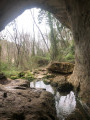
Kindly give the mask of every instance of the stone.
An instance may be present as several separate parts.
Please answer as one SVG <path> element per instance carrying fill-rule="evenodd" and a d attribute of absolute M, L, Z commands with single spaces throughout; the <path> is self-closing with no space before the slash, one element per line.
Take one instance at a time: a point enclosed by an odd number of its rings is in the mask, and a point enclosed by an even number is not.
<path fill-rule="evenodd" d="M 52 64 L 51 62 L 47 69 L 52 72 L 64 74 L 68 74 L 72 73 L 74 68 L 74 64 L 70 63 L 62 62 L 53 62 Z"/>
<path fill-rule="evenodd" d="M 4 89 L 5 92 L 7 92 L 8 96 L 9 97 L 3 98 L 2 94 L 3 96 L 3 91 L 1 91 L 0 92 L 0 104 L 3 106 L 0 106 L 0 120 L 57 120 L 55 107 L 54 103 L 54 99 L 52 94 L 48 92 L 47 92 L 44 90 L 37 90 L 29 89 L 29 88 L 25 90 L 18 89 L 17 91 L 17 89 L 9 90 L 9 89 L 5 91 Z"/>
<path fill-rule="evenodd" d="M 51 83 L 52 82 L 48 79 L 44 79 L 43 82 L 47 85 Z"/>
<path fill-rule="evenodd" d="M 52 86 L 56 86 L 56 87 L 64 83 L 66 83 L 66 79 L 65 76 L 60 75 L 58 76 L 54 77 L 56 78 L 51 79 L 51 84 Z"/>
<path fill-rule="evenodd" d="M 55 105 L 54 97 L 51 93 L 46 91 L 47 90 L 39 89 L 32 89 L 28 87 L 24 87 L 21 85 L 26 84 L 26 80 L 22 80 L 17 79 L 19 80 L 11 80 L 11 82 L 7 85 L 2 85 L 3 89 L 0 92 L 0 120 L 53 120 L 57 120 Z M 29 84 L 28 81 L 27 84 Z"/>
<path fill-rule="evenodd" d="M 73 112 L 66 118 L 64 119 L 67 120 L 89 120 L 89 118 L 85 115 L 86 114 L 81 111 L 81 109 L 80 111 L 77 107 L 74 112 Z"/>

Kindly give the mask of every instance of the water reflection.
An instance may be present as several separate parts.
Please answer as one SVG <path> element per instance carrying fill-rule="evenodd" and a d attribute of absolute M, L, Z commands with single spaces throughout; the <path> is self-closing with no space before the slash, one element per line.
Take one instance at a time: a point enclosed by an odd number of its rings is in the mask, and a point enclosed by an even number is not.
<path fill-rule="evenodd" d="M 75 96 L 73 92 L 71 90 L 70 94 L 69 94 L 66 96 L 61 96 L 59 92 L 54 90 L 54 88 L 50 85 L 43 84 L 45 83 L 42 81 L 36 81 L 38 82 L 35 81 L 30 83 L 30 87 L 38 88 L 42 88 L 47 89 L 45 90 L 52 93 L 53 95 L 54 93 L 56 106 L 57 113 L 57 117 L 58 115 L 59 120 L 64 120 L 64 118 L 68 115 L 72 113 L 70 112 L 73 112 L 76 106 Z"/>
<path fill-rule="evenodd" d="M 52 85 L 47 85 L 43 83 L 45 82 L 41 81 L 36 81 L 38 82 L 35 81 L 30 83 L 30 87 L 33 88 L 33 87 L 36 88 L 42 88 L 47 90 L 45 91 L 52 92 L 50 93 L 54 94 L 54 91 L 52 87 L 50 86 Z"/>

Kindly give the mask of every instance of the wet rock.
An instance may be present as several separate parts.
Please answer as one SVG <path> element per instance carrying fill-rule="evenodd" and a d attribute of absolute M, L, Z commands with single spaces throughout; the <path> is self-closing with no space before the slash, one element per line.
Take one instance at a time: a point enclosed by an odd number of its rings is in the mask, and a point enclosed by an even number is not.
<path fill-rule="evenodd" d="M 55 87 L 57 87 L 58 91 L 62 93 L 68 93 L 74 89 L 74 87 L 72 86 L 73 85 L 68 82 L 67 81 L 66 77 L 61 75 L 59 75 L 57 76 L 53 79 L 51 81 L 51 85 Z"/>
<path fill-rule="evenodd" d="M 45 84 L 50 84 L 52 82 L 48 79 L 45 79 L 43 80 Z"/>
<path fill-rule="evenodd" d="M 52 72 L 58 73 L 67 74 L 72 73 L 74 68 L 74 64 L 70 63 L 62 62 L 54 62 L 50 64 L 47 69 Z"/>
<path fill-rule="evenodd" d="M 56 87 L 64 83 L 66 83 L 66 79 L 65 76 L 60 75 L 58 76 L 54 77 L 56 78 L 51 79 L 51 85 Z"/>
<path fill-rule="evenodd" d="M 75 111 L 68 116 L 65 120 L 90 120 L 86 118 L 85 117 L 79 109 L 76 109 Z"/>
<path fill-rule="evenodd" d="M 65 84 L 60 84 L 58 87 L 58 91 L 63 93 L 66 92 L 68 93 L 74 89 L 75 88 L 71 85 L 73 84 L 67 83 L 63 83 Z"/>
<path fill-rule="evenodd" d="M 52 82 L 54 82 L 60 84 L 67 82 L 66 81 L 66 80 L 65 76 L 59 75 L 60 76 L 56 76 L 53 80 L 52 78 Z"/>

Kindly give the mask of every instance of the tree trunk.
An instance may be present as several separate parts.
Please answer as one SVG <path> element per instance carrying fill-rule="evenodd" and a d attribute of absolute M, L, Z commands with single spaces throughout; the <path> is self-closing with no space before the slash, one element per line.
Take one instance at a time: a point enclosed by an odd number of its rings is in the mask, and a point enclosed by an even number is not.
<path fill-rule="evenodd" d="M 2 48 L 0 44 L 0 46 L 0 73 L 1 71 L 1 56 Z"/>
<path fill-rule="evenodd" d="M 71 23 L 74 38 L 75 42 L 75 66 L 73 74 L 70 78 L 69 81 L 70 82 L 75 86 L 78 87 L 79 85 L 80 89 L 80 94 L 79 94 L 82 99 L 85 102 L 89 104 L 90 104 L 90 6 L 89 8 L 90 4 L 90 1 L 87 1 L 83 0 L 82 2 L 78 0 L 79 1 L 73 0 L 73 4 L 72 2 L 70 6 L 70 2 L 69 4 L 67 0 L 66 0 L 67 1 L 66 5 L 67 3 L 67 10 L 71 20 L 72 25 Z"/>
<path fill-rule="evenodd" d="M 50 35 L 51 49 L 51 60 L 55 60 L 58 54 L 57 45 L 56 39 L 54 34 L 53 21 L 52 17 L 50 13 L 48 13 L 49 24 L 50 28 Z"/>

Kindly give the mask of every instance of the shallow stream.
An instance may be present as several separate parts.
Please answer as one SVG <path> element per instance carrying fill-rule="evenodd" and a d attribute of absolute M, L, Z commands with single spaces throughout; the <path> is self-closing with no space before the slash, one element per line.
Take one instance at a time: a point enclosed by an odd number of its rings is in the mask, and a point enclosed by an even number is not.
<path fill-rule="evenodd" d="M 56 89 L 49 84 L 50 85 L 46 85 L 43 81 L 33 81 L 35 82 L 31 82 L 30 85 L 31 88 L 39 88 L 46 89 L 46 91 L 50 92 L 54 95 L 55 99 L 55 103 L 57 112 L 57 117 L 60 119 L 58 120 L 63 120 L 70 114 L 75 110 L 76 106 L 76 102 L 74 92 L 71 91 L 70 93 L 65 96 L 60 94 Z"/>

